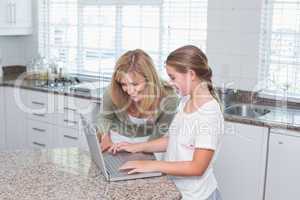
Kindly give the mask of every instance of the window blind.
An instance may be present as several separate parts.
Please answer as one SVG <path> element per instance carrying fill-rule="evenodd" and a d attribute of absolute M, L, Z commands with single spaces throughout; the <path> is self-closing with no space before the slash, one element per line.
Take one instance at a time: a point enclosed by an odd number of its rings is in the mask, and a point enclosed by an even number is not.
<path fill-rule="evenodd" d="M 288 97 L 295 97 L 300 98 L 300 86 L 298 82 L 300 79 L 300 0 L 269 0 L 264 2 L 262 14 L 261 32 L 260 55 L 260 64 L 259 77 L 261 86 L 267 93 L 285 95 Z"/>
<path fill-rule="evenodd" d="M 128 50 L 140 48 L 146 51 L 153 59 L 158 70 L 164 71 L 163 68 L 166 57 L 171 51 L 183 45 L 190 44 L 196 45 L 205 51 L 206 47 L 207 21 L 207 0 L 148 0 L 146 1 L 136 0 L 43 0 L 39 2 L 39 52 L 45 57 L 62 63 L 63 67 L 70 72 L 75 73 L 106 76 L 110 77 L 114 69 L 114 65 L 119 56 Z"/>

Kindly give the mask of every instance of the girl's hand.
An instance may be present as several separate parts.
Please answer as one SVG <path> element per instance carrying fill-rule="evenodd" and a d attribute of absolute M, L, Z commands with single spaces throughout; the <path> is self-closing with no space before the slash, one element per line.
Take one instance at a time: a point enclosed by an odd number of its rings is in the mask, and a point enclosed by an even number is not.
<path fill-rule="evenodd" d="M 148 161 L 150 160 L 145 161 L 139 160 L 141 161 L 129 161 L 127 162 L 118 169 L 121 170 L 129 170 L 128 173 L 129 174 L 145 172 L 155 172 L 160 171 L 157 168 L 155 161 Z"/>
<path fill-rule="evenodd" d="M 137 143 L 137 144 L 125 142 L 120 142 L 122 143 L 117 143 L 112 145 L 108 151 L 114 154 L 120 151 L 125 151 L 131 153 L 135 153 L 140 152 L 142 151 L 141 144 Z"/>
<path fill-rule="evenodd" d="M 109 134 L 103 134 L 101 137 L 100 143 L 101 145 L 101 151 L 103 152 L 107 150 L 112 146 L 113 146 L 113 144 Z"/>

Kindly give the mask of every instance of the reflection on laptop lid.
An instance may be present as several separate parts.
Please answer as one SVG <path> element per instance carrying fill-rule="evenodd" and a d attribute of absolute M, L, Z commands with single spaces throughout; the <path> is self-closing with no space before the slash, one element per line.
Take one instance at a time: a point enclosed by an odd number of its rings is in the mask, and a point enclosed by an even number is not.
<path fill-rule="evenodd" d="M 152 154 L 138 153 L 134 153 L 120 152 L 115 155 L 108 153 L 102 153 L 97 137 L 97 132 L 96 128 L 91 125 L 81 113 L 80 115 L 81 119 L 84 130 L 92 159 L 95 163 L 101 170 L 107 181 L 116 181 L 133 179 L 151 177 L 160 176 L 163 174 L 159 172 L 143 173 L 129 174 L 125 171 L 119 171 L 119 167 L 128 161 L 135 160 L 155 160 L 155 156 Z"/>

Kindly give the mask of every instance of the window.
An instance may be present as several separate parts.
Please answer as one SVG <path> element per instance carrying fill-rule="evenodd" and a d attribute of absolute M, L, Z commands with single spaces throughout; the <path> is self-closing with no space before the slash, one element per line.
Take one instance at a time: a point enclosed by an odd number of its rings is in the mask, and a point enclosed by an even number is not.
<path fill-rule="evenodd" d="M 266 91 L 273 94 L 286 95 L 289 97 L 293 97 L 300 98 L 300 83 L 299 85 L 300 77 L 300 0 L 267 0 L 264 5 L 262 19 L 261 43 L 260 52 L 260 69 L 259 73 L 261 82 Z"/>
<path fill-rule="evenodd" d="M 207 0 L 149 0 L 145 1 L 139 0 L 43 0 L 39 2 L 39 50 L 41 55 L 47 58 L 61 63 L 65 69 L 72 73 L 76 73 L 110 77 L 113 71 L 116 60 L 123 53 L 128 50 L 141 48 L 151 55 L 159 71 L 163 69 L 163 64 L 166 57 L 171 51 L 183 45 L 189 44 L 193 44 L 205 50 L 206 46 L 207 20 Z"/>

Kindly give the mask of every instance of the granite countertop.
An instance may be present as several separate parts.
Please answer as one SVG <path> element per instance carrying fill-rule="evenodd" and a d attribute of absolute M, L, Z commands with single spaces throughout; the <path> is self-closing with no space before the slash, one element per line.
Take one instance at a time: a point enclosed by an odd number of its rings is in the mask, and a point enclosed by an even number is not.
<path fill-rule="evenodd" d="M 300 131 L 300 108 L 292 109 L 285 109 L 273 107 L 271 112 L 261 117 L 254 118 L 231 115 L 225 114 L 225 120 L 228 121 L 254 125 L 261 126 L 265 126 L 271 128 L 280 128 L 292 130 L 296 131 Z M 15 85 L 16 81 L 12 79 L 0 77 L 0 86 L 20 87 L 22 88 L 44 92 L 52 92 L 58 94 L 77 97 L 82 98 L 92 99 L 100 103 L 105 88 L 96 88 L 92 90 L 90 94 L 84 93 L 75 93 L 68 87 L 60 88 L 59 90 L 55 89 L 40 87 L 42 82 L 38 80 L 25 80 L 19 84 Z M 243 102 L 234 102 L 238 104 Z M 103 84 L 103 85 L 107 85 L 107 82 Z"/>
<path fill-rule="evenodd" d="M 72 86 L 68 86 L 57 88 L 52 88 L 42 87 L 42 86 L 45 82 L 45 80 L 27 80 L 25 79 L 19 82 L 9 77 L 0 77 L 0 86 L 19 87 L 24 89 L 28 89 L 43 92 L 51 92 L 57 94 L 69 96 L 80 97 L 78 98 L 92 99 L 96 101 L 100 101 L 104 91 L 104 87 L 100 87 L 100 82 L 98 81 L 94 83 L 98 84 L 99 82 L 99 86 L 98 88 L 94 87 L 96 85 L 92 82 L 90 82 L 90 86 L 88 82 L 83 83 L 91 87 L 90 93 L 85 93 L 75 92 L 71 90 Z M 101 85 L 107 85 L 107 82 L 102 81 L 104 82 L 101 82 Z"/>
<path fill-rule="evenodd" d="M 56 200 L 75 199 L 115 199 L 119 200 L 126 199 L 152 199 L 163 200 L 180 199 L 180 194 L 173 183 L 165 176 L 153 178 L 140 179 L 127 181 L 111 182 L 106 182 L 100 171 L 91 160 L 88 152 L 75 148 L 69 148 L 65 149 L 53 149 L 34 151 L 26 151 L 0 152 L 0 199 L 32 200 L 39 199 Z"/>
<path fill-rule="evenodd" d="M 285 109 L 273 107 L 269 107 L 271 111 L 271 112 L 265 115 L 258 117 L 254 118 L 248 117 L 244 117 L 226 114 L 225 115 L 225 120 L 227 121 L 236 122 L 255 125 L 259 126 L 263 126 L 271 128 L 276 128 L 287 129 L 296 131 L 300 131 L 300 112 L 299 108 L 297 109 Z"/>

